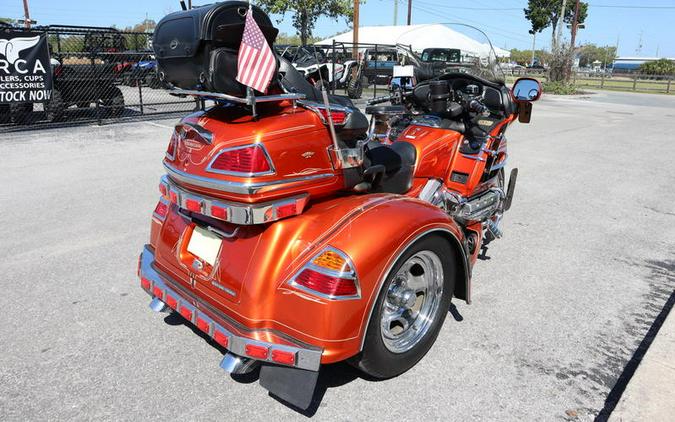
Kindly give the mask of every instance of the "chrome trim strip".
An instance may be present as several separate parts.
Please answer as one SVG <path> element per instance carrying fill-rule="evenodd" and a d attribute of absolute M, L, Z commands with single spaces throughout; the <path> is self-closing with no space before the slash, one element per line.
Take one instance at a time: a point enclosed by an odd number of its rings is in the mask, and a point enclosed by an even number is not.
<path fill-rule="evenodd" d="M 294 345 L 285 345 L 255 340 L 255 333 L 262 330 L 252 330 L 232 322 L 230 318 L 215 309 L 192 293 L 181 287 L 173 280 L 167 276 L 158 272 L 154 267 L 155 258 L 152 250 L 146 245 L 141 255 L 141 263 L 140 276 L 152 282 L 148 292 L 153 298 L 152 291 L 155 286 L 162 290 L 164 297 L 169 293 L 177 302 L 177 310 L 184 307 L 192 311 L 191 322 L 196 322 L 198 317 L 214 322 L 210 324 L 209 335 L 214 336 L 216 329 L 228 337 L 228 351 L 246 358 L 255 359 L 245 354 L 245 348 L 247 344 L 259 345 L 268 348 L 268 356 L 264 361 L 280 365 L 285 365 L 271 360 L 273 349 L 295 353 L 297 358 L 294 367 L 314 371 L 319 371 L 323 349 L 307 345 L 284 334 L 273 330 L 263 330 L 272 333 L 288 341 Z M 252 337 L 245 337 L 234 333 L 249 332 Z M 187 300 L 194 301 L 194 305 Z"/>
<path fill-rule="evenodd" d="M 434 232 L 442 232 L 449 233 L 456 243 L 461 253 L 463 260 L 466 284 L 467 298 L 466 303 L 471 304 L 471 281 L 469 269 L 469 262 L 464 248 L 460 242 L 450 230 L 439 228 L 433 228 L 420 234 L 410 241 L 405 244 L 405 245 L 392 261 L 387 269 L 383 278 L 379 280 L 376 289 L 374 290 L 377 294 L 374 298 L 364 325 L 366 329 L 363 334 L 359 350 L 362 351 L 363 349 L 367 333 L 367 329 L 379 296 L 385 282 L 393 268 L 402 255 L 416 242 L 423 237 Z"/>
<path fill-rule="evenodd" d="M 167 186 L 167 192 L 173 193 L 176 197 L 176 203 L 181 209 L 190 211 L 187 205 L 187 200 L 193 200 L 199 202 L 200 206 L 200 211 L 192 211 L 222 221 L 230 222 L 239 225 L 249 225 L 269 223 L 276 221 L 280 219 L 277 215 L 276 208 L 290 204 L 296 204 L 296 213 L 293 215 L 299 215 L 304 209 L 300 209 L 306 202 L 309 194 L 302 194 L 284 198 L 279 200 L 260 203 L 248 204 L 221 200 L 204 195 L 198 194 L 178 186 L 166 175 L 161 177 L 160 184 Z M 214 216 L 212 210 L 213 206 L 219 207 L 226 210 L 227 214 L 225 218 Z M 223 234 L 223 236 L 228 238 L 236 236 L 236 231 L 231 234 Z"/>
<path fill-rule="evenodd" d="M 211 178 L 193 175 L 179 170 L 165 162 L 163 164 L 170 176 L 180 182 L 210 189 L 239 194 L 255 194 L 266 188 L 275 188 L 273 190 L 281 189 L 290 186 L 303 183 L 308 181 L 335 177 L 335 174 L 329 173 L 325 173 L 294 178 L 276 180 L 267 182 L 239 182 L 227 181 Z"/>
<path fill-rule="evenodd" d="M 187 122 L 182 121 L 176 126 L 176 130 L 177 129 L 182 126 L 189 130 L 193 131 L 199 135 L 206 143 L 210 145 L 212 144 L 213 134 L 209 131 L 199 125 Z"/>
<path fill-rule="evenodd" d="M 207 172 L 220 174 L 241 177 L 255 177 L 275 174 L 275 168 L 270 156 L 263 144 L 249 144 L 245 145 L 222 149 L 216 154 L 214 156 L 207 166 L 206 169 Z M 268 164 L 270 168 L 270 171 L 260 172 L 255 172 L 249 173 L 229 171 L 220 170 L 212 168 L 213 163 L 224 153 L 241 149 L 252 148 L 250 147 L 261 148 Z"/>

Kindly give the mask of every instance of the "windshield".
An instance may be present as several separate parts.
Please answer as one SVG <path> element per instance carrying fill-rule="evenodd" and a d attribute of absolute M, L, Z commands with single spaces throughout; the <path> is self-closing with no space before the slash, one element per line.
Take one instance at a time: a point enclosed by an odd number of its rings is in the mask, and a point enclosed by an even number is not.
<path fill-rule="evenodd" d="M 458 23 L 417 25 L 399 36 L 397 42 L 404 45 L 408 45 L 414 51 L 421 55 L 422 61 L 434 63 L 442 61 L 446 65 L 442 73 L 457 72 L 469 73 L 492 82 L 503 82 L 505 78 L 498 62 L 498 55 L 487 35 L 479 29 L 469 25 Z M 497 49 L 502 56 L 508 57 L 509 51 Z"/>

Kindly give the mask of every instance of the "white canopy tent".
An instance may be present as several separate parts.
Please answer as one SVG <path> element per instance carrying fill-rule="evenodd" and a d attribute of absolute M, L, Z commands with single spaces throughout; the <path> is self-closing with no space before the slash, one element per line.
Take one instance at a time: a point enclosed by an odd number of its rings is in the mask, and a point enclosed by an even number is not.
<path fill-rule="evenodd" d="M 368 44 L 383 44 L 387 45 L 400 44 L 411 46 L 412 50 L 419 52 L 427 48 L 455 48 L 460 50 L 464 53 L 486 56 L 490 53 L 489 45 L 480 42 L 443 24 L 423 24 L 421 25 L 399 26 L 369 26 L 359 27 L 359 43 Z M 339 35 L 325 39 L 315 44 L 320 45 L 329 45 L 333 43 L 353 43 L 353 30 Z M 502 54 L 511 55 L 507 51 L 499 49 Z M 502 57 L 496 50 L 498 56 Z"/>

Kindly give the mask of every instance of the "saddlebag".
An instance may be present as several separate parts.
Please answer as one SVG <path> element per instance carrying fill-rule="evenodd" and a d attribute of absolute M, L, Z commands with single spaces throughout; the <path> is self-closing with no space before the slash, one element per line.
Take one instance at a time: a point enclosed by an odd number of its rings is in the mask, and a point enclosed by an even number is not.
<path fill-rule="evenodd" d="M 157 60 L 160 79 L 175 87 L 188 90 L 199 90 L 222 93 L 242 97 L 246 95 L 245 87 L 236 81 L 238 53 L 245 25 L 245 16 L 248 10 L 249 3 L 241 1 L 229 1 L 169 14 L 160 21 L 154 33 L 153 46 Z M 273 26 L 269 18 L 259 7 L 253 6 L 253 16 L 271 47 L 279 31 Z"/>

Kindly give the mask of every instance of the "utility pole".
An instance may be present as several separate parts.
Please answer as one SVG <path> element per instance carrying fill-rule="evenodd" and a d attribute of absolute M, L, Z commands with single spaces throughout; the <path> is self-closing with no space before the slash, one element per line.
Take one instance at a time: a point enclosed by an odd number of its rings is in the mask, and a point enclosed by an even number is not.
<path fill-rule="evenodd" d="M 409 26 L 411 25 L 412 9 L 412 0 L 408 0 L 408 6 L 407 21 L 407 25 Z"/>
<path fill-rule="evenodd" d="M 353 30 L 353 50 L 352 52 L 354 60 L 358 60 L 358 43 L 359 39 L 358 35 L 359 25 L 359 0 L 354 0 L 354 7 Z"/>
<path fill-rule="evenodd" d="M 394 12 L 393 25 L 396 26 L 397 26 L 398 16 L 398 0 L 394 0 Z"/>
<path fill-rule="evenodd" d="M 535 55 L 536 41 L 536 31 L 532 31 L 533 39 L 532 48 L 532 52 L 530 65 L 533 66 L 534 66 Z"/>
<path fill-rule="evenodd" d="M 192 8 L 192 0 L 188 0 L 188 10 L 191 10 Z"/>
<path fill-rule="evenodd" d="M 573 22 L 572 26 L 571 39 L 571 50 L 574 51 L 576 38 L 578 27 L 578 19 L 580 3 L 580 0 L 576 0 L 575 10 Z"/>
<path fill-rule="evenodd" d="M 557 31 L 556 38 L 556 45 L 554 49 L 555 50 L 559 49 L 561 47 L 562 35 L 562 27 L 564 24 L 564 20 L 566 8 L 567 0 L 563 0 L 560 14 L 559 14 Z"/>
<path fill-rule="evenodd" d="M 23 0 L 23 1 L 25 20 L 24 24 L 26 29 L 30 29 L 31 27 L 31 22 L 29 8 L 28 0 Z"/>

